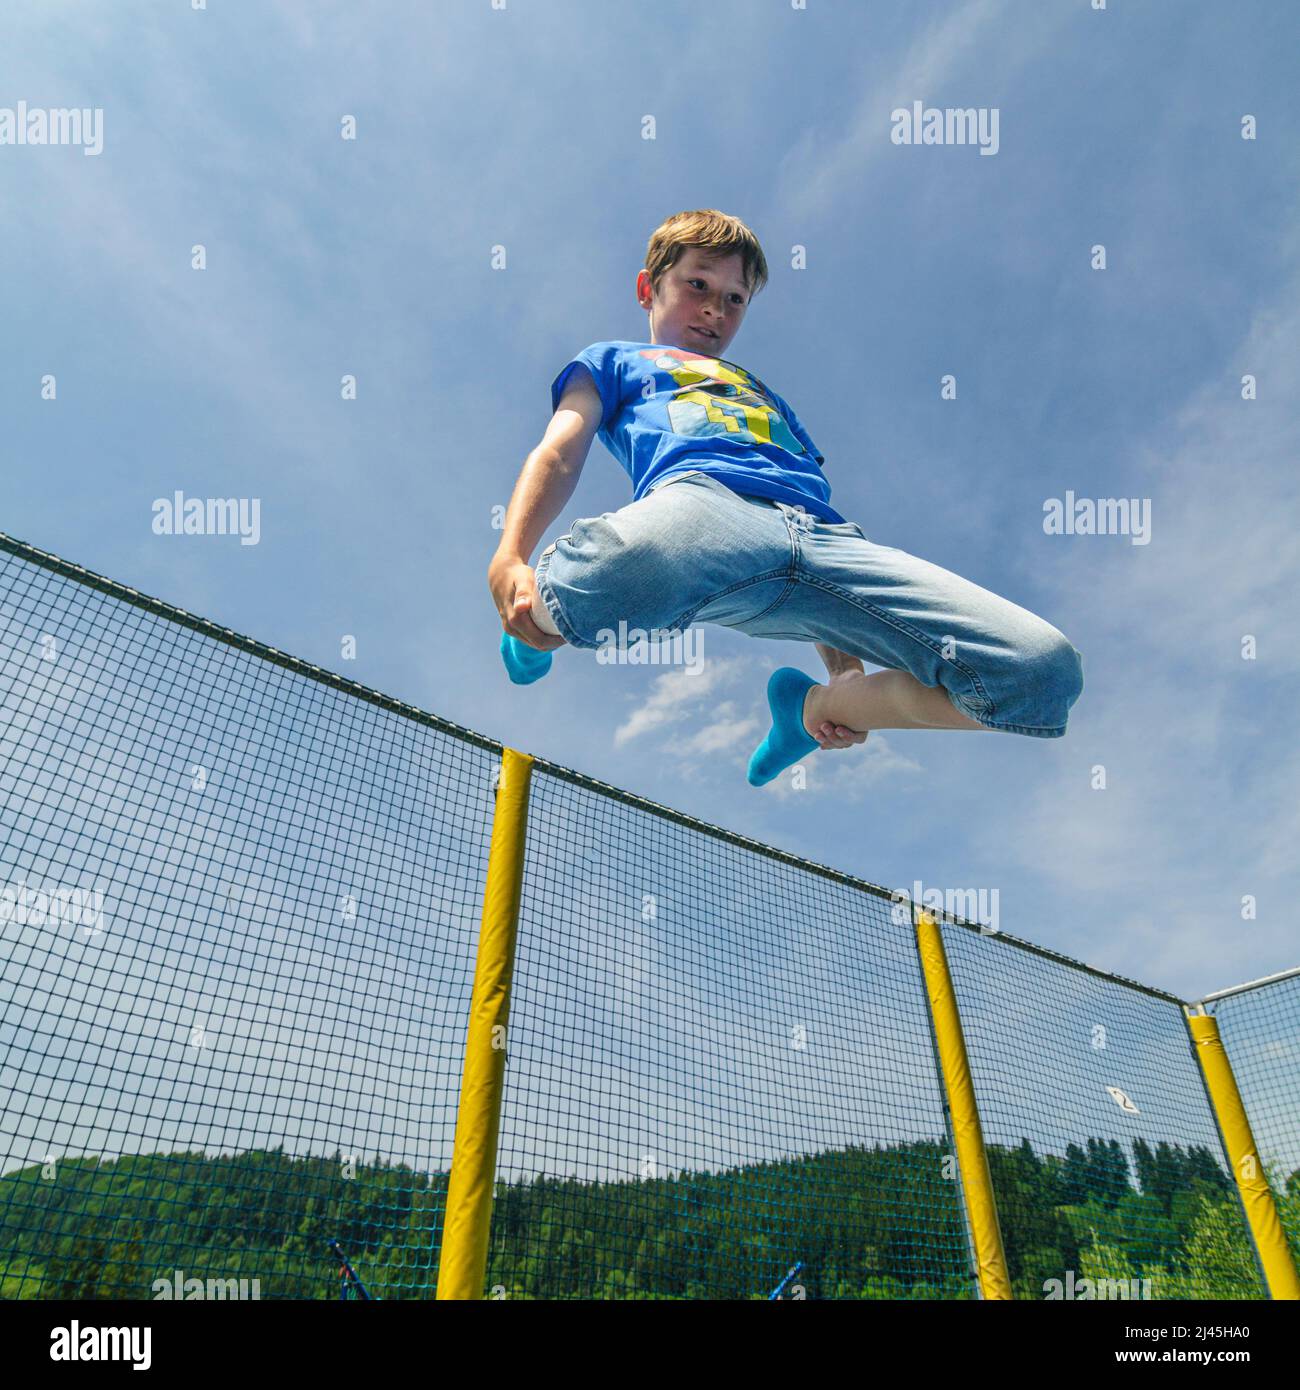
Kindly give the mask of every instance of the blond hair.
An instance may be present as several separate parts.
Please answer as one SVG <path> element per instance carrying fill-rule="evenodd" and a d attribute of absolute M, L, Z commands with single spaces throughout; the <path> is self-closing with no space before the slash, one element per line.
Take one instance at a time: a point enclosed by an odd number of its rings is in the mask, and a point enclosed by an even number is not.
<path fill-rule="evenodd" d="M 714 209 L 701 209 L 680 212 L 669 217 L 654 231 L 648 243 L 645 264 L 653 288 L 657 290 L 662 277 L 688 247 L 696 247 L 720 259 L 737 252 L 742 257 L 742 274 L 752 296 L 764 287 L 768 279 L 767 263 L 758 239 L 742 220 Z"/>

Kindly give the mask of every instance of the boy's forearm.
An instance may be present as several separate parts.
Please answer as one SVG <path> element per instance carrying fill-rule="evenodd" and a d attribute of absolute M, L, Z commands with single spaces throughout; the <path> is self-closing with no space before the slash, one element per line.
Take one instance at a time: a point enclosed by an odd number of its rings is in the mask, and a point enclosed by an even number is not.
<path fill-rule="evenodd" d="M 826 665 L 829 674 L 833 676 L 843 671 L 863 671 L 864 667 L 861 660 L 823 643 L 815 643 L 816 649 Z"/>
<path fill-rule="evenodd" d="M 547 445 L 538 445 L 526 458 L 509 503 L 497 553 L 528 560 L 540 540 L 574 491 L 580 472 L 570 467 L 558 451 Z"/>

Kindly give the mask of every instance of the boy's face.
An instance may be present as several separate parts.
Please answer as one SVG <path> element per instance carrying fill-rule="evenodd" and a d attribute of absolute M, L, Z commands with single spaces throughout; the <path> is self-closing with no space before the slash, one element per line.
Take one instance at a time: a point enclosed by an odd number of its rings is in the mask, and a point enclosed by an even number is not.
<path fill-rule="evenodd" d="M 733 252 L 722 258 L 695 247 L 689 247 L 662 277 L 657 289 L 652 290 L 648 271 L 641 270 L 637 279 L 637 295 L 640 306 L 649 312 L 649 341 L 717 356 L 723 356 L 743 321 L 751 295 L 743 279 L 741 255 Z"/>

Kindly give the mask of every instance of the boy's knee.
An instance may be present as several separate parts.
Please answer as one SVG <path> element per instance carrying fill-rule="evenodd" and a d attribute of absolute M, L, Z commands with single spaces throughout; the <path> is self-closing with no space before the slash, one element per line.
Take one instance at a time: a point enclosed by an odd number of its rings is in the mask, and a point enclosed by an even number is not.
<path fill-rule="evenodd" d="M 626 532 L 606 516 L 574 522 L 572 534 L 562 539 L 546 561 L 550 588 L 575 632 L 585 640 L 573 644 L 600 646 L 602 635 L 616 629 L 670 630 L 698 597 L 698 592 L 708 581 L 689 567 L 666 566 L 662 547 L 635 531 Z"/>
<path fill-rule="evenodd" d="M 543 632 L 553 636 L 563 637 L 539 591 L 536 602 L 530 607 L 530 614 L 536 626 Z"/>
<path fill-rule="evenodd" d="M 1083 690 L 1083 672 L 1082 655 L 1064 636 L 1060 636 L 1060 640 L 1055 649 L 1053 658 L 1056 675 L 1056 681 L 1069 704 L 1073 704 Z"/>
<path fill-rule="evenodd" d="M 1062 712 L 1062 719 L 1080 695 L 1083 687 L 1082 654 L 1056 629 L 1050 628 L 1049 633 L 1035 649 L 1030 659 L 1029 683 L 1040 697 L 1058 706 Z"/>
<path fill-rule="evenodd" d="M 560 539 L 538 564 L 538 589 L 545 589 L 563 616 L 566 640 L 575 647 L 596 649 L 605 644 L 608 632 L 618 629 L 621 622 L 628 627 L 646 625 L 663 594 L 658 587 L 641 582 L 639 569 L 631 560 L 628 546 L 604 517 L 575 521 L 571 534 Z"/>

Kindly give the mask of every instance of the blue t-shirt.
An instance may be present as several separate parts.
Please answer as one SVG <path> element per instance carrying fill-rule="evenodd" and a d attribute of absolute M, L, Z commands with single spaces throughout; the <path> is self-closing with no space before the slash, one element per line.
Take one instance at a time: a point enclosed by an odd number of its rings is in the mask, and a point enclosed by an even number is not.
<path fill-rule="evenodd" d="M 771 498 L 802 507 L 823 520 L 838 523 L 846 520 L 829 505 L 830 487 L 819 466 L 825 461 L 791 407 L 757 378 L 732 362 L 674 346 L 615 341 L 591 344 L 566 365 L 551 385 L 552 412 L 557 408 L 570 374 L 583 365 L 589 370 L 604 405 L 598 436 L 633 481 L 633 500 L 638 500 L 669 477 L 697 469 L 711 475 L 738 493 Z"/>

